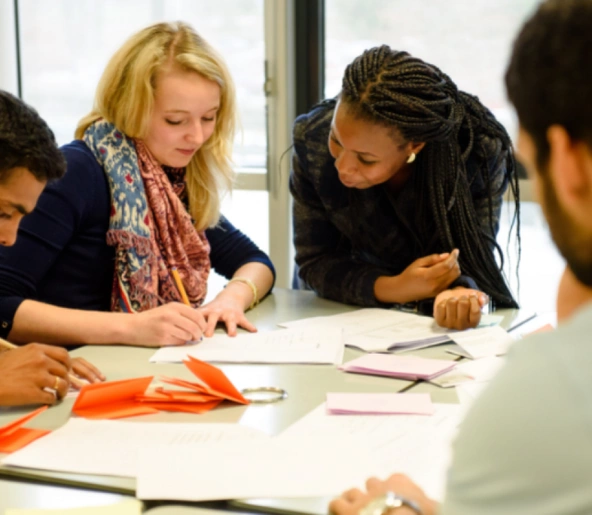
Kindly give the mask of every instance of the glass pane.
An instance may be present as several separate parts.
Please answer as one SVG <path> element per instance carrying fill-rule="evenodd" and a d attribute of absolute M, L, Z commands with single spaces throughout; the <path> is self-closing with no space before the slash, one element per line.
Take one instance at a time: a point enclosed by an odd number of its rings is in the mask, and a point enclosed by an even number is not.
<path fill-rule="evenodd" d="M 249 236 L 260 249 L 269 254 L 269 221 L 268 211 L 269 195 L 267 191 L 234 191 L 231 196 L 227 196 L 222 203 L 222 211 L 228 220 L 236 227 Z M 208 284 L 208 294 L 205 301 L 210 300 L 223 288 L 227 281 L 227 279 L 212 272 Z"/>
<path fill-rule="evenodd" d="M 340 90 L 342 76 L 346 66 L 365 49 L 385 44 L 436 65 L 452 78 L 459 88 L 478 96 L 482 101 L 506 127 L 512 137 L 516 134 L 515 119 L 506 99 L 503 80 L 511 43 L 521 24 L 539 0 L 326 0 L 326 82 L 325 97 L 335 96 Z"/>
<path fill-rule="evenodd" d="M 263 0 L 218 0 L 214 2 L 203 0 L 64 0 L 49 2 L 42 0 L 20 0 L 21 46 L 23 73 L 23 95 L 25 100 L 36 108 L 54 130 L 60 144 L 69 142 L 79 119 L 91 110 L 95 88 L 108 59 L 123 42 L 136 31 L 155 22 L 181 20 L 189 23 L 224 56 L 236 83 L 243 132 L 238 135 L 235 147 L 235 163 L 241 167 L 265 167 L 266 143 L 265 131 L 264 60 Z"/>

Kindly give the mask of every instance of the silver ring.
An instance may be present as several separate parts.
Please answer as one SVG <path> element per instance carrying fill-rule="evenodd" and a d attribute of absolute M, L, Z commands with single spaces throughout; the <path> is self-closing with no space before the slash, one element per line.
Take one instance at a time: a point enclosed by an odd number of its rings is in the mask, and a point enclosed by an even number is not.
<path fill-rule="evenodd" d="M 263 404 L 274 403 L 282 400 L 287 398 L 288 394 L 284 389 L 276 387 L 256 387 L 252 388 L 246 388 L 241 390 L 241 393 L 253 404 Z M 249 394 L 264 394 L 264 398 L 257 398 L 257 396 L 254 398 L 249 398 Z"/>

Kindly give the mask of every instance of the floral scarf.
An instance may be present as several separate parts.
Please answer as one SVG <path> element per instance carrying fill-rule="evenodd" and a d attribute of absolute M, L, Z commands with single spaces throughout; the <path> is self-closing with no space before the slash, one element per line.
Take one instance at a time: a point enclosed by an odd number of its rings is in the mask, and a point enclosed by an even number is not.
<path fill-rule="evenodd" d="M 111 208 L 107 244 L 115 247 L 115 265 L 111 307 L 112 311 L 141 312 L 172 301 L 181 301 L 181 296 L 169 272 L 173 267 L 177 268 L 191 304 L 196 307 L 202 303 L 206 295 L 210 264 L 209 256 L 210 248 L 204 232 L 197 232 L 193 226 L 192 220 L 180 198 L 185 189 L 184 169 L 171 171 L 177 177 L 173 185 L 164 170 L 156 161 L 142 141 L 129 139 L 107 121 L 99 120 L 86 129 L 83 139 L 106 173 L 111 193 Z"/>

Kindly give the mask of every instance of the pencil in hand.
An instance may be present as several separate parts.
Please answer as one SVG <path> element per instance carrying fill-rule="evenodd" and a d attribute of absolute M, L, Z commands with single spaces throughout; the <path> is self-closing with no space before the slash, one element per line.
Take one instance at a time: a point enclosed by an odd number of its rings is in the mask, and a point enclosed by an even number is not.
<path fill-rule="evenodd" d="M 180 276 L 176 267 L 172 267 L 171 274 L 179 292 L 182 298 L 184 305 L 191 306 Z"/>
<path fill-rule="evenodd" d="M 78 389 L 80 389 L 87 384 L 87 383 L 71 373 L 69 373 L 68 376 L 70 383 Z M 0 347 L 8 350 L 15 349 L 19 347 L 11 343 L 4 339 L 0 338 Z"/>

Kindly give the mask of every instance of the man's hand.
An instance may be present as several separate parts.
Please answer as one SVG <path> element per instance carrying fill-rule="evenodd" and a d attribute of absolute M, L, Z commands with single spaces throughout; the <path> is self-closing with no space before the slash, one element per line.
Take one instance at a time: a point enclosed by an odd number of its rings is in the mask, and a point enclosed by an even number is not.
<path fill-rule="evenodd" d="M 365 507 L 371 500 L 390 491 L 410 501 L 414 502 L 420 507 L 422 515 L 434 515 L 438 506 L 436 502 L 428 498 L 421 488 L 420 488 L 406 476 L 401 474 L 394 474 L 385 481 L 380 480 L 374 477 L 369 479 L 366 483 L 366 492 L 356 489 L 352 489 L 343 493 L 341 497 L 335 499 L 330 503 L 329 508 L 331 512 L 337 515 L 358 515 L 361 509 Z M 401 507 L 393 510 L 393 515 L 418 515 L 414 509 L 407 507 Z"/>
<path fill-rule="evenodd" d="M 66 350 L 62 348 L 34 343 L 0 353 L 0 406 L 11 406 L 31 404 L 53 404 L 66 395 L 70 384 L 68 377 L 71 366 L 70 356 Z"/>
<path fill-rule="evenodd" d="M 489 302 L 488 296 L 481 291 L 459 287 L 451 290 L 446 290 L 437 295 L 434 302 L 434 309 L 433 313 L 435 321 L 441 326 L 452 329 L 461 330 L 477 327 L 481 319 L 481 308 Z"/>

